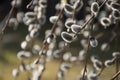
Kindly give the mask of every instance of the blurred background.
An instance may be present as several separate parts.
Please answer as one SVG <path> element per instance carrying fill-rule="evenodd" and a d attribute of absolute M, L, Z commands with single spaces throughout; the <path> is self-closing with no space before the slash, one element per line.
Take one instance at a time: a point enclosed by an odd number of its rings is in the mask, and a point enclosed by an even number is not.
<path fill-rule="evenodd" d="M 0 80 L 27 80 L 27 77 L 24 75 L 30 75 L 24 71 L 18 79 L 14 79 L 12 76 L 12 70 L 17 67 L 18 67 L 20 63 L 18 59 L 17 58 L 17 52 L 21 50 L 20 46 L 21 42 L 25 39 L 25 37 L 28 32 L 28 27 L 23 24 L 20 24 L 17 29 L 18 30 L 14 30 L 12 27 L 7 26 L 6 31 L 5 29 L 5 34 L 3 38 L 0 42 Z M 58 70 L 60 65 L 60 61 L 58 60 L 54 60 L 49 62 L 45 65 L 47 65 L 46 69 L 47 69 L 44 73 L 44 74 L 41 80 L 55 80 L 57 74 L 56 74 Z M 0 30 L 2 29 L 3 23 L 4 25 L 7 18 L 9 12 L 11 8 L 11 0 L 1 0 L 0 3 Z M 46 24 L 44 26 L 40 31 L 40 33 L 44 33 L 46 29 L 51 28 L 52 24 L 49 21 L 49 17 L 54 15 L 56 13 L 55 8 L 55 4 L 59 2 L 59 0 L 48 0 L 47 13 L 46 11 L 47 20 Z M 81 71 L 82 68 L 83 70 L 83 63 L 81 64 L 75 63 L 72 67 L 67 73 L 66 76 L 68 77 L 64 80 L 77 80 Z M 100 45 L 99 46 L 93 50 L 90 50 L 90 55 L 94 54 L 98 54 L 103 61 L 107 58 L 109 58 L 108 59 L 112 57 L 111 54 L 115 49 L 115 41 L 117 40 L 113 40 L 112 45 L 113 46 L 110 51 L 106 53 L 107 52 L 100 52 Z M 114 65 L 104 70 L 101 76 L 102 76 L 102 79 L 100 80 L 108 80 L 112 77 L 115 72 L 115 67 Z M 108 37 L 110 37 L 107 35 L 111 35 L 111 28 L 107 30 L 103 30 L 105 29 L 101 28 L 101 32 L 106 33 L 101 39 L 98 39 L 99 43 L 100 44 L 103 44 L 101 43 L 105 42 L 109 41 Z M 78 55 L 77 54 L 82 47 L 78 45 L 78 43 L 77 42 L 70 45 L 70 46 L 72 46 L 67 49 L 72 51 L 74 55 Z M 27 9 L 26 10 L 26 5 L 32 0 L 23 0 L 22 5 L 20 10 L 25 11 L 23 12 L 32 11 Z M 44 39 L 44 34 L 40 34 L 36 42 L 40 45 Z M 84 9 L 82 9 L 80 15 L 78 12 L 77 17 L 78 19 L 82 19 L 85 15 L 83 15 L 84 13 Z M 12 16 L 12 17 L 16 16 L 14 15 L 17 11 L 17 9 L 15 9 Z M 119 49 L 120 45 L 117 46 L 119 51 L 120 49 Z M 118 37 L 118 42 L 120 39 L 120 37 Z M 84 2 L 87 0 L 83 0 Z M 89 67 L 91 67 L 90 64 Z M 119 42 L 117 43 L 119 44 Z M 47 28 L 46 27 L 47 25 Z"/>

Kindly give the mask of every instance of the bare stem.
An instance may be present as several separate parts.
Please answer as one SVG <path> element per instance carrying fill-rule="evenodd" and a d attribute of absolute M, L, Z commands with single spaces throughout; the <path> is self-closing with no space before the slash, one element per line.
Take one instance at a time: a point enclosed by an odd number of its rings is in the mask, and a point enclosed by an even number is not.
<path fill-rule="evenodd" d="M 53 24 L 51 31 L 51 34 L 53 34 L 57 26 L 57 23 L 60 19 L 64 9 L 62 9 L 59 14 L 58 17 L 57 21 Z"/>
<path fill-rule="evenodd" d="M 85 24 L 84 23 L 81 30 L 83 30 L 86 26 L 86 25 L 92 21 L 95 17 L 96 16 L 92 14 L 92 15 Z M 106 0 L 100 5 L 100 9 L 101 9 L 108 0 Z"/>
<path fill-rule="evenodd" d="M 119 61 L 118 60 L 119 58 L 117 56 L 116 61 L 116 74 L 119 70 Z M 116 77 L 116 80 L 118 80 L 118 77 Z"/>
<path fill-rule="evenodd" d="M 90 44 L 90 37 L 88 37 L 88 45 L 86 49 L 86 54 L 85 65 L 83 73 L 82 80 L 84 80 L 85 74 L 87 72 L 87 68 L 88 58 L 88 52 Z"/>
<path fill-rule="evenodd" d="M 120 71 L 119 71 L 109 80 L 114 80 L 120 75 Z"/>
<path fill-rule="evenodd" d="M 2 40 L 5 30 L 9 22 L 10 18 L 11 17 L 16 4 L 16 0 L 15 1 L 15 3 L 12 7 L 8 15 L 8 17 L 6 21 L 5 20 L 5 24 L 4 24 L 0 33 L 0 40 Z"/>
<path fill-rule="evenodd" d="M 105 68 L 104 66 L 97 75 L 98 76 L 100 76 L 104 70 Z"/>
<path fill-rule="evenodd" d="M 34 0 L 32 0 L 27 6 L 27 8 L 30 8 L 31 4 L 32 5 Z"/>

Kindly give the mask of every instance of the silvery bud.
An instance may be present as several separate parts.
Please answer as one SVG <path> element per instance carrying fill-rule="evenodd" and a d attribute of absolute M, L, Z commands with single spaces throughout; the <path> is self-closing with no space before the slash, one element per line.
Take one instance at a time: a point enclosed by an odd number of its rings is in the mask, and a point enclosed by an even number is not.
<path fill-rule="evenodd" d="M 91 6 L 91 11 L 96 17 L 97 13 L 98 15 L 99 9 L 100 8 L 98 3 L 97 2 L 93 2 Z"/>
<path fill-rule="evenodd" d="M 66 14 L 66 16 L 70 16 L 74 14 L 73 11 L 74 13 L 74 7 L 69 4 L 67 4 L 64 6 L 64 10 Z"/>
<path fill-rule="evenodd" d="M 75 24 L 76 21 L 72 19 L 67 19 L 65 23 L 65 27 L 69 29 L 69 27 L 70 29 L 72 25 Z"/>
<path fill-rule="evenodd" d="M 17 1 L 13 0 L 12 0 L 11 5 L 14 6 L 14 4 L 16 8 L 19 8 L 21 6 L 22 2 L 22 0 L 15 0 Z"/>
<path fill-rule="evenodd" d="M 70 52 L 66 52 L 63 56 L 63 60 L 65 61 L 69 61 L 72 55 Z"/>
<path fill-rule="evenodd" d="M 112 10 L 120 10 L 120 4 L 116 2 L 112 2 L 110 6 L 111 6 Z"/>
<path fill-rule="evenodd" d="M 64 71 L 60 70 L 59 71 L 57 74 L 58 79 L 59 78 L 63 78 L 64 76 Z"/>
<path fill-rule="evenodd" d="M 94 68 L 99 71 L 103 68 L 103 63 L 99 60 L 95 60 L 93 63 Z"/>
<path fill-rule="evenodd" d="M 68 63 L 62 63 L 60 69 L 65 72 L 72 66 Z"/>
<path fill-rule="evenodd" d="M 82 0 L 77 0 L 74 4 L 73 6 L 77 12 L 84 6 L 82 5 L 84 5 Z"/>
<path fill-rule="evenodd" d="M 41 25 L 45 24 L 46 20 L 46 16 L 44 15 L 42 15 L 39 20 L 40 25 Z"/>
<path fill-rule="evenodd" d="M 21 48 L 23 49 L 27 49 L 29 47 L 29 43 L 27 41 L 23 41 L 22 43 L 21 41 Z"/>
<path fill-rule="evenodd" d="M 113 51 L 112 56 L 116 58 L 116 57 L 120 57 L 120 52 L 114 52 Z"/>
<path fill-rule="evenodd" d="M 56 36 L 52 34 L 48 36 L 46 40 L 48 44 L 49 43 L 50 44 L 52 42 L 55 37 Z"/>
<path fill-rule="evenodd" d="M 70 43 L 74 40 L 74 38 L 73 34 L 65 32 L 62 32 L 61 35 L 62 38 L 65 42 Z"/>
<path fill-rule="evenodd" d="M 87 30 L 85 31 L 83 31 L 83 35 L 85 38 L 89 38 L 88 37 L 90 34 L 91 33 Z"/>
<path fill-rule="evenodd" d="M 111 20 L 110 19 L 106 17 L 102 17 L 100 20 L 100 22 L 102 25 L 102 27 L 103 25 L 105 29 L 109 26 L 111 25 Z"/>
<path fill-rule="evenodd" d="M 16 30 L 18 26 L 19 23 L 18 22 L 16 18 L 10 18 L 8 25 L 11 27 L 12 27 Z"/>
<path fill-rule="evenodd" d="M 35 38 L 39 35 L 39 31 L 38 33 L 39 30 L 37 29 L 33 29 L 30 33 L 30 37 L 34 39 Z"/>
<path fill-rule="evenodd" d="M 35 22 L 35 18 L 31 18 L 25 17 L 23 19 L 24 24 L 29 25 L 34 23 Z"/>
<path fill-rule="evenodd" d="M 23 22 L 24 12 L 18 12 L 16 16 L 18 22 L 21 23 Z"/>
<path fill-rule="evenodd" d="M 30 24 L 28 28 L 28 30 L 29 32 L 36 28 L 36 29 L 40 29 L 40 25 L 38 24 Z"/>
<path fill-rule="evenodd" d="M 19 76 L 19 70 L 17 69 L 13 69 L 12 74 L 13 77 L 15 77 Z"/>
<path fill-rule="evenodd" d="M 37 45 L 34 45 L 32 50 L 33 54 L 38 54 L 39 53 L 41 49 L 39 45 L 35 44 Z"/>
<path fill-rule="evenodd" d="M 79 54 L 78 58 L 81 62 L 82 61 L 86 58 L 86 54 L 85 50 L 81 50 L 80 52 L 79 50 Z"/>
<path fill-rule="evenodd" d="M 108 51 L 110 47 L 109 46 L 107 43 L 105 43 L 101 45 L 101 50 L 104 51 Z"/>
<path fill-rule="evenodd" d="M 30 35 L 27 35 L 25 39 L 27 42 L 28 42 L 32 41 L 32 37 L 31 39 Z"/>
<path fill-rule="evenodd" d="M 115 59 L 114 58 L 110 60 L 106 60 L 104 63 L 105 66 L 108 67 L 112 66 L 115 62 Z"/>
<path fill-rule="evenodd" d="M 39 0 L 39 3 L 40 7 L 45 8 L 47 7 L 47 0 Z"/>
<path fill-rule="evenodd" d="M 74 62 L 77 61 L 77 57 L 76 56 L 72 56 L 71 58 L 70 56 L 70 62 Z"/>
<path fill-rule="evenodd" d="M 22 64 L 19 66 L 20 71 L 25 71 L 26 69 L 26 65 L 24 63 L 20 63 Z"/>
<path fill-rule="evenodd" d="M 51 23 L 55 23 L 57 21 L 58 17 L 59 16 L 51 16 L 49 19 L 49 20 Z"/>
<path fill-rule="evenodd" d="M 26 12 L 25 15 L 25 17 L 27 17 L 31 19 L 31 18 L 35 18 L 36 14 L 37 13 L 31 12 Z"/>
<path fill-rule="evenodd" d="M 120 11 L 118 10 L 113 10 L 112 15 L 114 19 L 120 19 Z"/>
<path fill-rule="evenodd" d="M 75 33 L 79 34 L 81 30 L 82 27 L 76 24 L 73 24 L 71 27 L 72 32 Z"/>
<path fill-rule="evenodd" d="M 91 37 L 90 40 L 90 44 L 92 47 L 96 47 L 98 45 L 98 41 L 93 37 Z"/>
<path fill-rule="evenodd" d="M 32 54 L 28 51 L 19 51 L 17 54 L 18 59 L 22 60 L 23 59 L 30 58 Z"/>
<path fill-rule="evenodd" d="M 94 71 L 91 71 L 87 73 L 87 76 L 88 80 L 99 80 L 98 76 L 97 75 Z"/>

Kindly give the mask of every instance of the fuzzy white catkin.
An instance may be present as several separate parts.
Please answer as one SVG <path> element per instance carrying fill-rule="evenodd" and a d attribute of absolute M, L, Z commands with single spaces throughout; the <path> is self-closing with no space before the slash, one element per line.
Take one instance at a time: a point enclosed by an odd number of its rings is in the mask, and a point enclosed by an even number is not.
<path fill-rule="evenodd" d="M 120 11 L 118 10 L 113 10 L 112 15 L 114 19 L 120 19 Z"/>
<path fill-rule="evenodd" d="M 92 79 L 98 80 L 100 80 L 96 78 L 98 78 L 97 74 L 92 71 L 91 71 L 87 73 L 87 76 L 88 80 L 94 80 Z"/>
<path fill-rule="evenodd" d="M 38 54 L 41 49 L 41 47 L 37 44 L 35 44 L 32 49 L 33 54 Z"/>
<path fill-rule="evenodd" d="M 99 71 L 102 69 L 103 65 L 103 63 L 99 60 L 95 60 L 93 63 L 94 68 Z"/>
<path fill-rule="evenodd" d="M 30 24 L 28 28 L 28 30 L 29 32 L 33 30 L 34 28 L 39 29 L 40 29 L 40 25 L 38 24 Z"/>
<path fill-rule="evenodd" d="M 49 44 L 48 48 L 52 50 L 56 47 L 56 41 L 55 40 Z"/>
<path fill-rule="evenodd" d="M 69 19 L 67 19 L 65 23 L 65 27 L 69 29 L 69 27 L 70 29 L 72 25 L 75 24 L 75 20 Z"/>
<path fill-rule="evenodd" d="M 106 60 L 104 63 L 105 66 L 108 67 L 112 66 L 114 64 L 115 60 L 114 58 L 110 60 Z"/>
<path fill-rule="evenodd" d="M 60 78 L 64 77 L 64 72 L 61 70 L 57 73 L 57 77 Z"/>
<path fill-rule="evenodd" d="M 12 74 L 13 77 L 15 77 L 19 76 L 19 70 L 17 69 L 13 69 Z"/>
<path fill-rule="evenodd" d="M 113 10 L 120 10 L 120 3 L 114 2 L 113 1 L 110 5 L 110 6 L 112 9 Z"/>
<path fill-rule="evenodd" d="M 98 41 L 96 39 L 92 39 L 90 40 L 90 44 L 92 47 L 96 47 L 98 45 Z"/>
<path fill-rule="evenodd" d="M 120 52 L 114 52 L 113 51 L 112 56 L 116 58 L 116 57 L 120 57 Z"/>
<path fill-rule="evenodd" d="M 16 16 L 18 22 L 21 23 L 23 22 L 24 12 L 18 12 Z"/>
<path fill-rule="evenodd" d="M 65 61 L 69 61 L 69 60 L 72 55 L 70 52 L 66 52 L 63 56 L 63 60 Z"/>
<path fill-rule="evenodd" d="M 39 35 L 39 31 L 38 33 L 39 30 L 37 29 L 33 29 L 30 33 L 30 37 L 34 39 L 35 38 Z"/>
<path fill-rule="evenodd" d="M 19 23 L 18 22 L 16 18 L 10 18 L 8 25 L 11 27 L 17 27 Z"/>
<path fill-rule="evenodd" d="M 46 41 L 48 41 L 46 42 L 50 44 L 54 39 L 56 37 L 53 35 L 49 35 L 51 36 L 47 37 Z"/>
<path fill-rule="evenodd" d="M 61 36 L 62 38 L 65 42 L 70 43 L 73 41 L 74 37 L 71 33 L 63 32 L 62 31 Z"/>
<path fill-rule="evenodd" d="M 60 69 L 65 72 L 72 66 L 68 63 L 62 63 Z"/>
<path fill-rule="evenodd" d="M 40 7 L 45 8 L 47 7 L 47 0 L 39 0 L 39 2 L 38 2 Z"/>
<path fill-rule="evenodd" d="M 28 47 L 28 42 L 27 41 L 23 41 L 21 44 L 21 48 L 23 49 L 27 49 Z"/>
<path fill-rule="evenodd" d="M 97 2 L 93 2 L 91 6 L 91 12 L 96 16 L 98 14 L 99 10 L 99 4 Z"/>
<path fill-rule="evenodd" d="M 22 0 L 15 0 L 17 1 L 13 0 L 12 0 L 11 5 L 14 6 L 14 4 L 16 8 L 19 8 L 21 6 L 22 2 Z"/>
<path fill-rule="evenodd" d="M 74 62 L 77 61 L 77 57 L 76 56 L 72 56 L 71 58 L 70 56 L 70 62 Z"/>
<path fill-rule="evenodd" d="M 76 24 L 73 24 L 71 27 L 72 32 L 75 33 L 80 33 L 82 27 Z"/>
<path fill-rule="evenodd" d="M 74 7 L 69 4 L 66 4 L 64 8 L 64 9 L 66 16 L 70 16 L 73 15 L 74 9 Z"/>
<path fill-rule="evenodd" d="M 84 4 L 82 0 L 78 0 L 73 4 L 75 5 L 73 5 L 75 9 L 77 12 L 81 10 Z"/>
<path fill-rule="evenodd" d="M 86 38 L 88 38 L 88 37 L 90 34 L 90 32 L 86 30 L 86 31 L 83 32 L 83 36 Z"/>
<path fill-rule="evenodd" d="M 30 18 L 28 19 L 35 18 L 36 14 L 37 13 L 31 12 L 26 12 L 25 15 L 25 17 Z"/>
<path fill-rule="evenodd" d="M 102 17 L 100 20 L 100 22 L 104 27 L 105 29 L 111 25 L 111 20 L 110 19 L 106 17 Z"/>
<path fill-rule="evenodd" d="M 110 47 L 107 43 L 103 43 L 101 46 L 101 50 L 104 51 L 108 51 Z"/>
<path fill-rule="evenodd" d="M 42 15 L 39 20 L 40 25 L 41 25 L 45 24 L 46 20 L 46 15 Z"/>
<path fill-rule="evenodd" d="M 49 20 L 51 23 L 55 23 L 57 21 L 58 17 L 59 16 L 51 16 L 49 19 Z"/>
<path fill-rule="evenodd" d="M 86 54 L 85 50 L 81 50 L 80 52 L 79 50 L 79 54 L 78 58 L 81 62 L 82 61 L 86 58 Z"/>
<path fill-rule="evenodd" d="M 87 45 L 87 40 L 86 39 L 82 39 L 80 42 L 82 46 L 82 47 L 86 48 L 88 44 Z"/>
<path fill-rule="evenodd" d="M 28 42 L 32 41 L 32 39 L 29 34 L 27 36 L 26 34 L 25 40 Z"/>
<path fill-rule="evenodd" d="M 33 55 L 28 51 L 19 51 L 17 54 L 18 59 L 23 60 L 21 59 L 29 58 Z"/>

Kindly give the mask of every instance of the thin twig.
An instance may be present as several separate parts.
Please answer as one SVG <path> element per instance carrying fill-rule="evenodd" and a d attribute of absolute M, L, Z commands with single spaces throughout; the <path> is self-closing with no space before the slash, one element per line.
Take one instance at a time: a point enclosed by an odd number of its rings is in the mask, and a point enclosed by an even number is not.
<path fill-rule="evenodd" d="M 27 8 L 30 8 L 33 3 L 34 0 L 32 0 L 27 6 Z"/>
<path fill-rule="evenodd" d="M 58 17 L 57 21 L 53 24 L 51 31 L 51 35 L 52 34 L 54 33 L 57 26 L 57 23 L 60 19 L 64 9 L 62 9 L 59 14 Z"/>
<path fill-rule="evenodd" d="M 82 79 L 83 80 L 84 80 L 85 74 L 86 71 L 87 73 L 87 67 L 88 59 L 88 55 L 86 55 L 85 65 L 83 74 Z M 92 15 L 88 21 L 84 24 L 83 25 L 82 29 L 80 30 L 83 30 L 86 26 L 86 25 L 92 21 L 95 17 L 95 15 Z M 88 37 L 88 45 L 86 50 L 86 54 L 88 54 L 88 52 L 90 44 L 90 37 Z M 108 0 L 106 0 L 100 5 L 100 9 L 101 9 Z"/>
<path fill-rule="evenodd" d="M 53 35 L 55 31 L 55 30 L 57 27 L 57 23 L 61 17 L 62 13 L 63 13 L 63 9 L 62 9 L 59 14 L 58 17 L 57 21 L 53 24 L 50 35 Z M 43 43 L 43 45 L 41 51 L 40 50 L 39 55 L 37 60 L 39 60 L 36 62 L 39 62 L 40 56 L 43 55 L 44 55 L 43 52 L 48 46 L 49 45 L 46 40 L 48 38 L 46 38 Z M 48 37 L 49 37 L 49 36 L 48 35 Z"/>
<path fill-rule="evenodd" d="M 15 1 L 15 3 L 12 7 L 8 15 L 8 17 L 6 21 L 5 20 L 5 24 L 4 24 L 0 33 L 0 40 L 2 40 L 5 30 L 9 22 L 10 18 L 11 17 L 16 4 L 16 0 Z"/>
<path fill-rule="evenodd" d="M 87 72 L 87 68 L 88 58 L 88 54 L 90 43 L 90 37 L 88 37 L 88 45 L 86 50 L 86 54 L 85 65 L 83 73 L 82 80 L 84 80 L 85 74 Z"/>
<path fill-rule="evenodd" d="M 120 75 L 120 71 L 119 71 L 109 80 L 114 80 Z"/>

